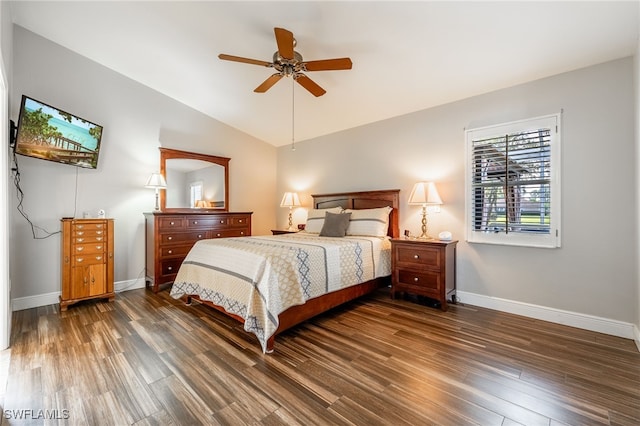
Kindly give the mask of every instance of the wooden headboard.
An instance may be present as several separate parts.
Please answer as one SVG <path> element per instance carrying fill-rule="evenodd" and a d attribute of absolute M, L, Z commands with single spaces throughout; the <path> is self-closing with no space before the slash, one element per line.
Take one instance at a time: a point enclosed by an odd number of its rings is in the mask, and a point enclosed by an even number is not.
<path fill-rule="evenodd" d="M 345 209 L 363 209 L 376 208 L 388 206 L 393 208 L 390 214 L 390 225 L 388 231 L 388 235 L 393 238 L 399 238 L 400 234 L 399 225 L 399 189 L 393 190 L 383 190 L 356 192 L 312 195 L 314 202 L 314 208 L 320 209 L 323 208 L 330 208 L 339 206 Z"/>

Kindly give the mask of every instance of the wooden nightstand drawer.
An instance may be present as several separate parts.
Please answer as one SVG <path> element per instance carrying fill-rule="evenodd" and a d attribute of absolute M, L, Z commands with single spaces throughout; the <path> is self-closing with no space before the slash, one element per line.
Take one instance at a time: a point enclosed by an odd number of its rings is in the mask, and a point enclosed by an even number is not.
<path fill-rule="evenodd" d="M 437 290 L 440 288 L 441 274 L 434 272 L 399 269 L 397 272 L 397 279 L 399 284 L 406 288 L 410 287 L 419 290 L 423 290 L 428 289 Z M 408 288 L 407 291 L 412 292 Z"/>
<path fill-rule="evenodd" d="M 399 267 L 408 267 L 429 268 L 439 270 L 441 267 L 441 252 L 439 248 L 425 247 L 413 244 L 415 245 L 397 245 L 395 248 L 395 256 Z"/>

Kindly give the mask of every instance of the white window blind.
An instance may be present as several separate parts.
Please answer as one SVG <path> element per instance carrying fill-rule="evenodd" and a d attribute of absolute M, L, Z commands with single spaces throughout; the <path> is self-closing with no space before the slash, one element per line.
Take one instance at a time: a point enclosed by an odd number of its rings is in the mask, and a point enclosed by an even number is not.
<path fill-rule="evenodd" d="M 467 241 L 472 242 L 519 245 L 542 247 L 560 247 L 560 187 L 559 183 L 560 129 L 560 115 L 554 115 L 466 131 L 467 147 Z"/>

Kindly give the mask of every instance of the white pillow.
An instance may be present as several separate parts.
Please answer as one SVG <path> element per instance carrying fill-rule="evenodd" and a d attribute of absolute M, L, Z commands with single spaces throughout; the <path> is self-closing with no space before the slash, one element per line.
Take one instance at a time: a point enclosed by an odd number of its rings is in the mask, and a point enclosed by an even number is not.
<path fill-rule="evenodd" d="M 305 228 L 305 232 L 312 233 L 320 233 L 324 224 L 325 216 L 327 212 L 337 214 L 341 213 L 343 211 L 342 207 L 333 207 L 335 208 L 321 209 L 312 209 L 308 211 L 307 215 L 307 219 Z"/>
<path fill-rule="evenodd" d="M 351 216 L 349 226 L 347 230 L 347 235 L 368 236 L 383 237 L 387 235 L 389 223 L 389 215 L 392 210 L 392 207 L 381 207 L 383 208 L 365 209 L 354 210 L 348 209 L 344 213 L 351 212 Z"/>

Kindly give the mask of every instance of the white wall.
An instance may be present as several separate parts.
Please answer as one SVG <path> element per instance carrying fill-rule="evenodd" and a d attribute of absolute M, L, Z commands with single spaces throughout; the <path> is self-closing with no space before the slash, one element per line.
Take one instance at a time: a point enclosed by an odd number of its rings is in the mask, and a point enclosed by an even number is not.
<path fill-rule="evenodd" d="M 633 58 L 626 58 L 376 123 L 299 143 L 295 152 L 284 146 L 278 149 L 278 193 L 295 189 L 305 196 L 308 204 L 312 193 L 401 188 L 400 227 L 418 233 L 420 226 L 420 207 L 407 206 L 407 198 L 414 182 L 425 179 L 435 180 L 444 203 L 441 214 L 429 215 L 429 224 L 432 235 L 448 229 L 460 240 L 458 254 L 458 288 L 462 293 L 519 302 L 618 321 L 630 325 L 638 321 L 636 205 L 637 183 L 635 179 Z M 563 110 L 562 173 L 562 247 L 557 250 L 471 244 L 464 242 L 464 189 L 465 169 L 464 129 L 555 113 Z M 279 209 L 278 224 L 283 228 L 287 219 L 286 209 Z M 294 218 L 295 223 L 304 221 L 305 209 L 297 209 Z"/>
<path fill-rule="evenodd" d="M 154 209 L 154 191 L 144 187 L 148 176 L 159 169 L 159 146 L 230 157 L 230 211 L 253 211 L 253 234 L 267 234 L 275 222 L 276 148 L 230 127 L 22 28 L 14 26 L 14 77 L 12 90 L 11 117 L 17 121 L 21 94 L 25 94 L 104 126 L 101 152 L 97 170 L 91 170 L 18 156 L 25 209 L 34 224 L 53 232 L 59 230 L 59 219 L 64 216 L 81 217 L 85 210 L 94 215 L 102 208 L 115 220 L 115 282 L 139 283 L 144 276 L 144 219 L 142 213 Z M 13 233 L 11 244 L 11 277 L 13 285 L 13 299 L 21 301 L 20 306 L 26 307 L 41 303 L 45 294 L 51 299 L 60 289 L 60 239 L 58 234 L 46 239 L 33 239 L 27 221 L 18 214 L 14 203 L 10 210 Z"/>

